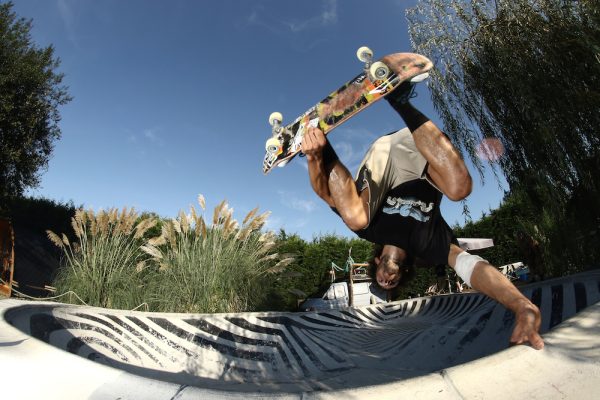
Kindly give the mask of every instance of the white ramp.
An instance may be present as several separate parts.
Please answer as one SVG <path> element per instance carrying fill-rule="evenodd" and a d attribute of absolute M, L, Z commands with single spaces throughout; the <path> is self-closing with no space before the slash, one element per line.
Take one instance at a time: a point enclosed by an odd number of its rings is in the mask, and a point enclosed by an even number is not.
<path fill-rule="evenodd" d="M 458 238 L 457 240 L 459 245 L 462 249 L 467 251 L 483 249 L 488 248 L 494 246 L 493 239 L 485 238 Z"/>
<path fill-rule="evenodd" d="M 0 363 L 10 399 L 242 399 L 275 398 L 281 399 L 394 398 L 564 398 L 593 398 L 600 387 L 600 305 L 593 305 L 600 301 L 600 270 L 526 286 L 522 291 L 542 309 L 546 349 L 538 352 L 526 346 L 509 347 L 508 343 L 514 320 L 512 313 L 480 294 L 444 295 L 336 311 L 296 313 L 254 313 L 201 315 L 133 312 L 52 303 L 30 302 L 9 299 L 0 301 Z"/>

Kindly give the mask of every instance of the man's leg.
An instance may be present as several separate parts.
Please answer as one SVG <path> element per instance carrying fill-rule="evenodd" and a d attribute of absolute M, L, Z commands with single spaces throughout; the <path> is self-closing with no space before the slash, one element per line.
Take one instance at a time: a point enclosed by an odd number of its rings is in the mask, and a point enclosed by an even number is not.
<path fill-rule="evenodd" d="M 395 96 L 396 91 L 386 98 L 390 104 L 400 115 L 413 135 L 416 147 L 428 162 L 427 173 L 433 182 L 448 198 L 455 201 L 463 199 L 470 194 L 472 187 L 471 177 L 461 156 L 446 135 L 427 117 L 411 105 L 407 100 L 411 97 L 404 94 L 413 89 L 398 87 L 399 94 Z M 406 82 L 407 86 L 413 84 Z"/>

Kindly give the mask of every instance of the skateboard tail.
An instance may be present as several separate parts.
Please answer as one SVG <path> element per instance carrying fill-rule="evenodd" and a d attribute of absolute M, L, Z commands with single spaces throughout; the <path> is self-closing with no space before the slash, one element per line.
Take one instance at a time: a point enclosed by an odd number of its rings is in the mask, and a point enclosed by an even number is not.
<path fill-rule="evenodd" d="M 384 56 L 381 60 L 392 69 L 398 77 L 399 81 L 403 82 L 412 78 L 428 72 L 433 68 L 433 63 L 427 57 L 414 53 L 396 53 L 390 55 Z"/>

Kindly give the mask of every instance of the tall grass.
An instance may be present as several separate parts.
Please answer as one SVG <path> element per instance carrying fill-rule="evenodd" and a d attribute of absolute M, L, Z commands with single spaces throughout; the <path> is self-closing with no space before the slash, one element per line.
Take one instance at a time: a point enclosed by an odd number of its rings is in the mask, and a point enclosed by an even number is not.
<path fill-rule="evenodd" d="M 273 233 L 261 233 L 261 229 L 266 221 L 269 212 L 258 215 L 258 209 L 253 210 L 244 218 L 241 227 L 233 217 L 233 210 L 223 201 L 214 209 L 211 226 L 207 224 L 202 213 L 205 208 L 204 198 L 199 196 L 200 213 L 192 206 L 189 214 L 180 212 L 177 218 L 163 223 L 161 236 L 151 239 L 142 249 L 152 258 L 147 264 L 147 268 L 154 268 L 158 273 L 152 280 L 152 298 L 148 301 L 152 309 L 164 311 L 195 312 L 211 313 L 218 312 L 235 312 L 253 310 L 262 303 L 267 293 L 265 287 L 270 273 L 278 272 L 291 262 L 291 258 L 285 258 L 274 252 L 275 240 Z"/>
<path fill-rule="evenodd" d="M 78 242 L 71 243 L 64 233 L 60 236 L 49 230 L 47 232 L 49 239 L 63 250 L 64 257 L 54 284 L 60 294 L 72 290 L 89 305 L 111 308 L 134 308 L 143 302 L 144 292 L 144 277 L 137 265 L 148 257 L 140 250 L 145 232 L 156 224 L 156 220 L 149 218 L 140 219 L 138 213 L 133 209 L 124 208 L 120 213 L 116 208 L 100 212 L 77 210 L 70 222 Z"/>
<path fill-rule="evenodd" d="M 240 225 L 233 217 L 233 210 L 223 201 L 214 210 L 211 224 L 206 223 L 203 213 L 205 209 L 204 197 L 199 196 L 200 213 L 192 206 L 189 213 L 180 212 L 177 218 L 161 221 L 151 218 L 140 218 L 134 210 L 98 212 L 78 210 L 71 221 L 78 242 L 70 243 L 66 235 L 59 236 L 48 230 L 48 236 L 64 253 L 63 265 L 54 284 L 59 292 L 74 291 L 88 304 L 102 307 L 132 309 L 145 302 L 152 311 L 208 313 L 250 311 L 265 303 L 270 274 L 280 271 L 293 260 L 275 252 L 275 239 L 274 234 L 261 232 L 269 213 L 258 214 L 258 209 L 251 210 Z M 147 239 L 143 236 L 158 223 L 162 224 L 160 236 Z"/>

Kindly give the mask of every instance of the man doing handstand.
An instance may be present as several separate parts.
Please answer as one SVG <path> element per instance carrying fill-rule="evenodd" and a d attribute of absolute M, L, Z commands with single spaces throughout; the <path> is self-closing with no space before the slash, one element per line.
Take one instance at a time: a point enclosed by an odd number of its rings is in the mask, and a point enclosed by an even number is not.
<path fill-rule="evenodd" d="M 538 332 L 541 322 L 540 310 L 493 266 L 479 256 L 472 255 L 460 248 L 450 228 L 441 216 L 440 203 L 443 195 L 454 201 L 462 200 L 471 193 L 472 181 L 462 157 L 445 134 L 430 120 L 409 103 L 414 84 L 406 82 L 385 98 L 408 125 L 404 129 L 381 137 L 372 144 L 364 158 L 355 180 L 341 162 L 322 131 L 317 128 L 308 128 L 303 140 L 302 151 L 306 156 L 311 184 L 314 190 L 342 219 L 346 225 L 360 237 L 383 246 L 381 253 L 376 259 L 376 281 L 383 289 L 392 289 L 398 285 L 410 261 L 416 257 L 432 265 L 447 264 L 470 286 L 494 299 L 515 313 L 516 323 L 510 341 L 516 344 L 528 342 L 536 349 L 543 349 L 544 343 Z"/>

